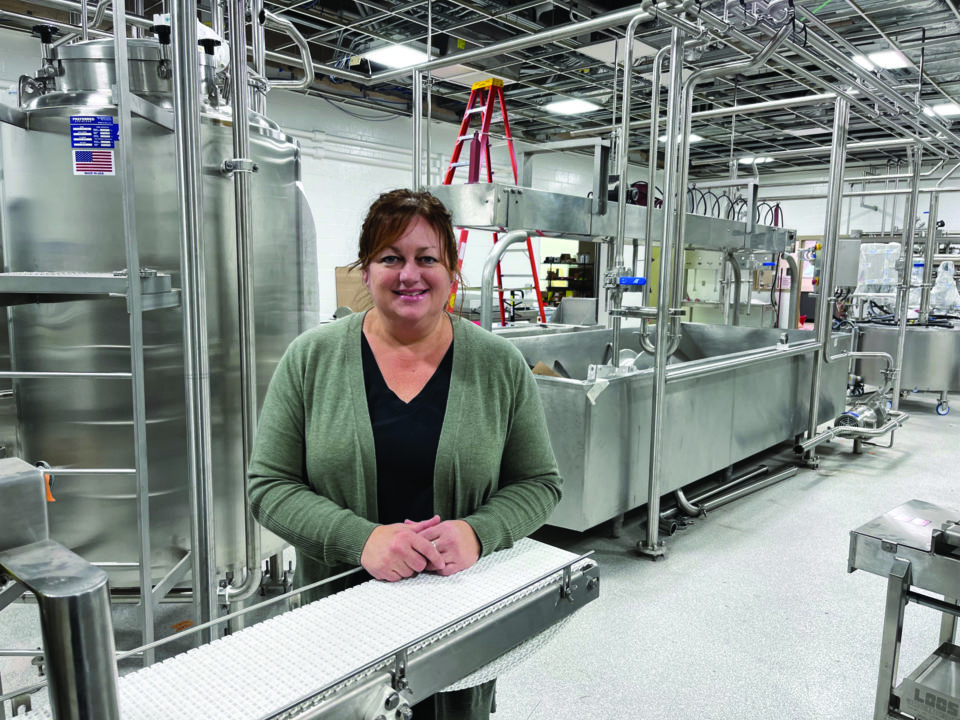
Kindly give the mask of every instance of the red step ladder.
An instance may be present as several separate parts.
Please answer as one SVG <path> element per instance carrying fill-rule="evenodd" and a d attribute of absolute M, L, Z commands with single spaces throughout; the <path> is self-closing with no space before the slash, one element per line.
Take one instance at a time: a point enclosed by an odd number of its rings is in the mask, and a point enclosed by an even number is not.
<path fill-rule="evenodd" d="M 446 186 L 451 184 L 458 167 L 468 167 L 468 184 L 480 182 L 480 165 L 486 165 L 486 182 L 493 182 L 493 171 L 491 162 L 489 132 L 492 122 L 502 122 L 512 167 L 514 185 L 518 180 L 517 163 L 504 98 L 502 80 L 492 78 L 473 84 L 466 108 L 458 133 L 458 137 L 443 182 Z M 526 240 L 526 253 L 529 259 L 538 308 L 540 321 L 546 323 L 544 307 L 532 242 L 529 236 Z M 506 324 L 503 276 L 499 262 L 496 269 L 501 326 Z M 458 270 L 462 268 L 468 233 L 468 229 L 460 228 L 458 245 Z M 480 115 L 480 129 L 470 133 L 470 125 L 474 115 Z M 469 161 L 460 161 L 462 148 L 470 140 Z M 451 293 L 449 305 L 453 310 L 457 289 L 456 280 Z M 499 116 L 495 117 L 494 103 L 499 103 Z M 493 234 L 493 243 L 498 242 L 498 232 Z"/>

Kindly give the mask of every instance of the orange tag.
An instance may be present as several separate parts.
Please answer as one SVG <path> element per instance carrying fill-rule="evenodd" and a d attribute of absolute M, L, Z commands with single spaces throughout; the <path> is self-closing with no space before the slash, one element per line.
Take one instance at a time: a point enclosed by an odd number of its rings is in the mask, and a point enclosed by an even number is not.
<path fill-rule="evenodd" d="M 44 473 L 44 477 L 46 496 L 46 500 L 49 502 L 57 502 L 52 494 L 51 485 L 52 479 L 50 473 Z"/>
<path fill-rule="evenodd" d="M 176 632 L 179 632 L 188 629 L 194 625 L 193 621 L 189 620 L 185 620 L 180 622 L 176 623 L 171 626 Z"/>

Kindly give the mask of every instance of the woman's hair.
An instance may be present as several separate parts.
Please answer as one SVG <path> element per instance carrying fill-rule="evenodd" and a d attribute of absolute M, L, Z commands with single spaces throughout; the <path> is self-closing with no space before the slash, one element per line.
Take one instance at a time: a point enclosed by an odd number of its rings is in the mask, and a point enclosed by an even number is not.
<path fill-rule="evenodd" d="M 361 229 L 358 258 L 352 266 L 367 269 L 375 257 L 404 234 L 409 226 L 418 217 L 422 218 L 438 233 L 440 248 L 440 261 L 457 280 L 461 280 L 458 268 L 458 250 L 449 211 L 435 196 L 426 191 L 415 191 L 408 189 L 396 189 L 380 195 L 370 207 Z"/>

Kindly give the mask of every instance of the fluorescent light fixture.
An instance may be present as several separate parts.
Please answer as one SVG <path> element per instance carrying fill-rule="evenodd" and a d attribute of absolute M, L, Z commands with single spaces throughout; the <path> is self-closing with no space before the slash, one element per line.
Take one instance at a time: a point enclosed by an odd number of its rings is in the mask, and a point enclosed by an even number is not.
<path fill-rule="evenodd" d="M 773 162 L 774 158 L 765 156 L 746 156 L 738 159 L 739 164 L 752 165 L 757 165 L 769 162 Z"/>
<path fill-rule="evenodd" d="M 854 62 L 868 71 L 872 71 L 876 69 L 873 63 L 864 55 L 856 55 L 852 57 Z"/>
<path fill-rule="evenodd" d="M 403 45 L 388 45 L 365 53 L 361 56 L 371 62 L 395 69 L 410 67 L 427 61 L 428 57 L 425 52 Z"/>
<path fill-rule="evenodd" d="M 943 103 L 926 107 L 924 107 L 923 111 L 925 115 L 930 116 L 938 115 L 942 117 L 950 117 L 960 115 L 960 104 L 953 102 L 949 103 Z"/>
<path fill-rule="evenodd" d="M 790 129 L 785 130 L 786 133 L 795 137 L 803 137 L 822 134 L 828 134 L 832 132 L 831 128 L 815 127 L 808 127 L 810 128 Z"/>
<path fill-rule="evenodd" d="M 695 134 L 691 133 L 689 136 L 689 143 L 701 142 L 704 138 Z M 667 139 L 667 135 L 665 134 L 659 137 L 659 141 L 665 143 Z M 680 138 L 678 135 L 678 141 Z"/>
<path fill-rule="evenodd" d="M 902 53 L 896 50 L 890 49 L 887 50 L 869 53 L 868 57 L 870 62 L 881 68 L 888 69 L 897 69 L 909 67 L 911 63 Z"/>
<path fill-rule="evenodd" d="M 549 112 L 562 115 L 576 115 L 601 109 L 600 105 L 581 99 L 566 99 L 552 102 L 545 105 L 544 109 Z"/>

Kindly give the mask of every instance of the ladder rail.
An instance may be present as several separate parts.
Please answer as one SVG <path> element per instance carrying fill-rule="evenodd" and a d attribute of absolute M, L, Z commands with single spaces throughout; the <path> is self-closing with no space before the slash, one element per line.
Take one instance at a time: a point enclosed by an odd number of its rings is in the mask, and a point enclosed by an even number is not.
<path fill-rule="evenodd" d="M 492 183 L 494 174 L 491 154 L 490 127 L 494 117 L 496 102 L 500 107 L 500 119 L 504 126 L 506 144 L 508 148 L 514 184 L 518 184 L 518 167 L 501 80 L 489 79 L 473 84 L 444 180 L 443 184 L 448 185 L 452 183 L 457 167 L 468 166 L 468 183 L 479 182 L 480 165 L 485 165 L 487 182 Z M 546 317 L 543 296 L 531 237 L 527 236 L 526 245 L 540 322 L 545 323 Z M 497 291 L 501 325 L 506 326 L 506 311 L 502 268 L 499 260 L 496 266 Z M 457 251 L 458 272 L 462 270 L 469 230 L 460 227 Z M 470 163 L 459 162 L 463 146 L 468 139 L 471 143 Z M 467 133 L 473 115 L 481 115 L 481 128 L 471 135 Z M 453 311 L 459 283 L 455 277 L 452 288 L 448 307 Z M 493 232 L 493 242 L 495 246 L 499 239 L 498 232 Z"/>

